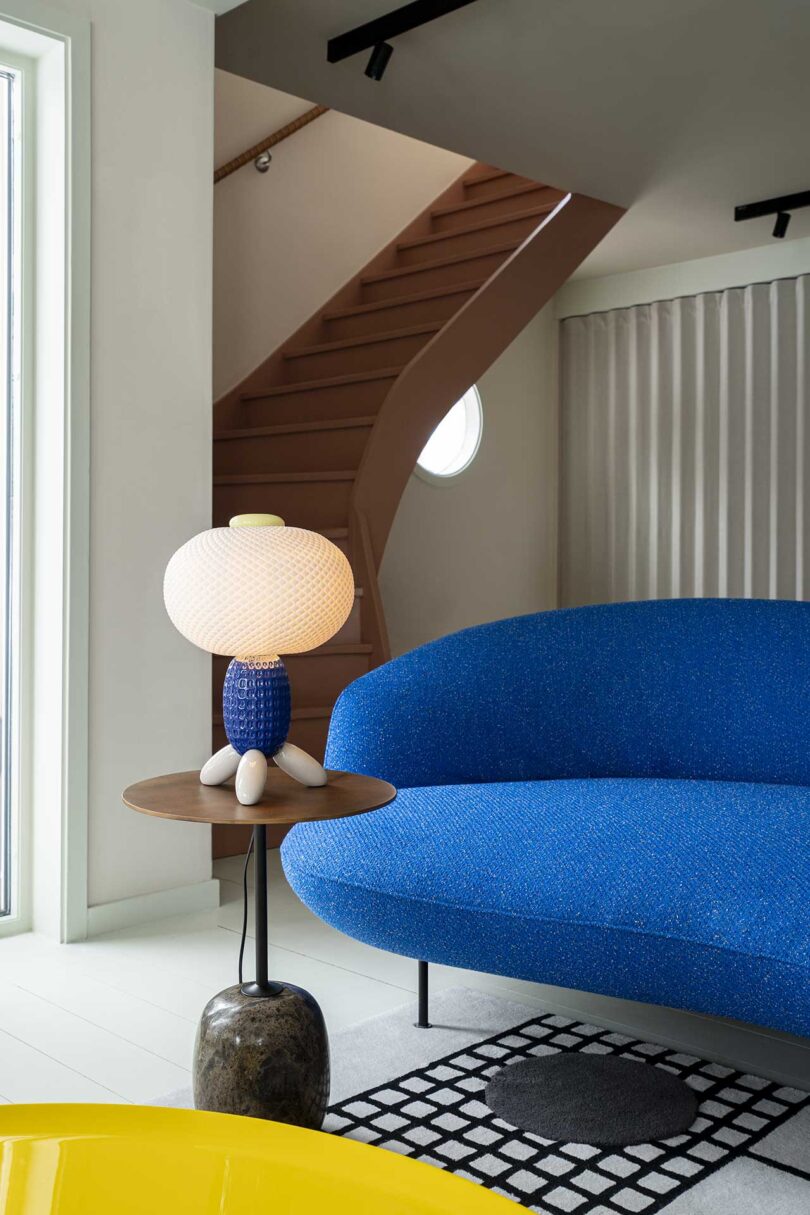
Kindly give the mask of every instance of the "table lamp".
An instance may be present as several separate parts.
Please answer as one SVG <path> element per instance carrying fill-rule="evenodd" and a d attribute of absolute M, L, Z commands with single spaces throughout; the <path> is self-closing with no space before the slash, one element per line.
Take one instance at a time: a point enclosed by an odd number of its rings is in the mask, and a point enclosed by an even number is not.
<path fill-rule="evenodd" d="M 353 573 L 344 553 L 319 533 L 287 526 L 280 517 L 264 513 L 234 516 L 228 527 L 214 528 L 194 536 L 171 557 L 164 577 L 164 600 L 171 621 L 186 638 L 208 652 L 231 657 L 223 690 L 223 715 L 228 744 L 209 759 L 199 774 L 202 784 L 218 785 L 235 775 L 236 798 L 244 805 L 255 805 L 263 795 L 269 758 L 293 778 L 311 787 L 327 783 L 326 771 L 318 761 L 286 740 L 290 723 L 290 686 L 282 655 L 306 652 L 325 643 L 343 626 L 351 610 L 355 593 Z"/>

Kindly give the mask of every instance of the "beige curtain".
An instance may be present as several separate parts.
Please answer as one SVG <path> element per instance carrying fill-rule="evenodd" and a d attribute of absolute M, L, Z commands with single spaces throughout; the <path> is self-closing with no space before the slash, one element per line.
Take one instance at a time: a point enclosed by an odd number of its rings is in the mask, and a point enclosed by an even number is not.
<path fill-rule="evenodd" d="M 808 276 L 567 319 L 561 323 L 561 496 L 560 581 L 562 605 L 653 598 L 704 596 L 810 598 L 810 492 L 804 487 L 810 469 Z"/>

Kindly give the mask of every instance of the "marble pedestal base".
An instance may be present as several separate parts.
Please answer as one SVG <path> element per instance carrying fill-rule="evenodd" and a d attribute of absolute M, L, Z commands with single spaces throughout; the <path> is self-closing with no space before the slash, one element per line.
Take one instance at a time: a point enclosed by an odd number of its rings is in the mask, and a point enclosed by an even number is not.
<path fill-rule="evenodd" d="M 321 1127 L 329 1096 L 329 1046 L 323 1017 L 316 1000 L 307 992 L 290 984 L 280 984 L 279 995 L 245 996 L 238 985 L 228 988 L 212 998 L 203 1011 L 196 1042 L 193 1079 L 194 1101 L 196 1109 L 264 1118 L 314 1129 Z"/>

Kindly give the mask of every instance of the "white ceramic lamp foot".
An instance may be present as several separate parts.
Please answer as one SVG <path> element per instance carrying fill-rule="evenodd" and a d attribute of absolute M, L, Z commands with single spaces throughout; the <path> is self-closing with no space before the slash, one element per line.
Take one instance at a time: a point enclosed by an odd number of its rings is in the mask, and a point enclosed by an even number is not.
<path fill-rule="evenodd" d="M 213 755 L 204 765 L 200 772 L 200 780 L 202 784 L 209 786 L 219 786 L 234 775 L 238 768 L 241 756 L 231 745 L 227 744 Z"/>
<path fill-rule="evenodd" d="M 256 804 L 261 798 L 266 780 L 267 760 L 262 752 L 254 749 L 240 755 L 229 743 L 212 756 L 201 769 L 200 776 L 201 783 L 208 786 L 219 786 L 236 774 L 235 789 L 237 798 L 241 804 L 250 805 Z M 277 766 L 293 779 L 309 787 L 317 787 L 325 785 L 328 779 L 326 770 L 318 761 L 300 748 L 286 741 L 272 757 Z"/>
<path fill-rule="evenodd" d="M 300 783 L 310 787 L 324 786 L 327 782 L 327 773 L 324 767 L 315 759 L 302 749 L 286 741 L 273 756 L 274 763 L 288 775 Z"/>
<path fill-rule="evenodd" d="M 240 759 L 236 774 L 235 789 L 237 800 L 243 805 L 255 805 L 261 800 L 266 783 L 268 764 L 267 759 L 261 751 L 253 749 L 244 753 Z"/>

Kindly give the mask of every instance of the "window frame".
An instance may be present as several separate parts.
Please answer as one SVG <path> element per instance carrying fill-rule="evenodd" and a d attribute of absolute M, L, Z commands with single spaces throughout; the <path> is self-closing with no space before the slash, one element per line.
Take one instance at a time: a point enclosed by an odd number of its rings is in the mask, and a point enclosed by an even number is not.
<path fill-rule="evenodd" d="M 63 942 L 87 936 L 88 746 L 90 274 L 90 21 L 36 0 L 0 0 L 0 61 L 20 71 L 23 77 L 27 202 L 24 214 L 21 424 L 22 493 L 21 518 L 22 549 L 19 746 L 17 914 L 0 918 L 0 937 L 33 929 Z"/>
<path fill-rule="evenodd" d="M 458 478 L 468 471 L 476 459 L 482 442 L 484 426 L 482 395 L 477 384 L 473 384 L 451 407 L 434 429 L 433 434 L 449 412 L 462 402 L 469 408 L 473 407 L 477 422 L 477 430 L 474 442 L 464 463 L 456 470 L 446 473 L 438 473 L 422 466 L 417 459 L 414 471 L 419 478 L 434 486 L 446 486 L 454 484 Z"/>
<path fill-rule="evenodd" d="M 2 691 L 3 735 L 0 746 L 3 764 L 4 794 L 8 801 L 7 864 L 11 898 L 9 913 L 0 915 L 0 937 L 30 929 L 32 912 L 31 885 L 31 815 L 23 811 L 28 803 L 26 774 L 31 760 L 28 752 L 31 675 L 30 620 L 33 587 L 29 545 L 30 531 L 32 451 L 33 353 L 30 337 L 33 320 L 34 226 L 34 196 L 36 69 L 33 59 L 0 48 L 0 69 L 7 68 L 18 78 L 17 95 L 19 131 L 15 224 L 18 228 L 15 254 L 18 301 L 16 331 L 18 386 L 9 403 L 14 410 L 11 450 L 7 454 L 7 473 L 16 490 L 17 506 L 10 522 L 10 549 L 16 560 L 4 607 L 9 616 L 4 642 L 7 646 L 6 686 Z"/>

